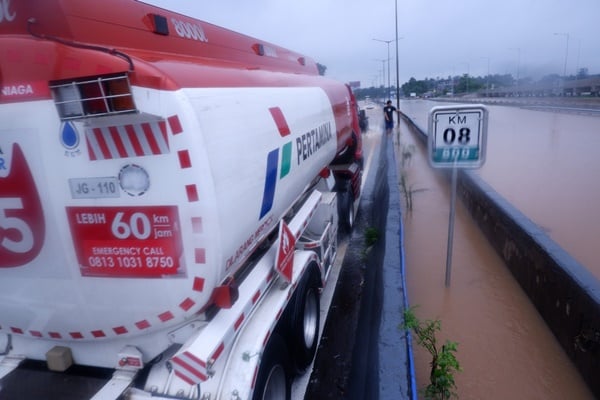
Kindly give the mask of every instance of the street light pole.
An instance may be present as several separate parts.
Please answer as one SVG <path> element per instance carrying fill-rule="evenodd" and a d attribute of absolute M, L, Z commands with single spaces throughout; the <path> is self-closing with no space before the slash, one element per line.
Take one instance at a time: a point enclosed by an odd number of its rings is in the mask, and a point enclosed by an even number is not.
<path fill-rule="evenodd" d="M 466 81 L 466 94 L 468 97 L 469 91 L 469 80 L 470 68 L 470 64 L 467 62 L 462 62 L 462 64 L 466 64 L 467 68 Z"/>
<path fill-rule="evenodd" d="M 385 87 L 385 59 L 372 59 L 375 61 L 382 62 L 382 71 L 383 75 L 382 82 L 382 86 Z"/>
<path fill-rule="evenodd" d="M 575 71 L 576 77 L 578 80 L 579 72 L 580 55 L 581 49 L 581 39 L 577 39 L 578 41 L 578 45 L 577 58 Z"/>
<path fill-rule="evenodd" d="M 399 1 L 395 0 L 395 36 L 396 58 L 396 107 L 399 113 L 400 109 L 400 97 L 399 76 L 399 59 L 398 42 L 400 38 L 398 36 L 398 2 Z"/>
<path fill-rule="evenodd" d="M 514 94 L 518 95 L 519 91 L 520 70 L 520 69 L 521 49 L 522 48 L 511 48 L 511 50 L 516 50 L 517 52 L 517 60 L 516 79 L 516 93 Z"/>
<path fill-rule="evenodd" d="M 565 84 L 567 76 L 566 72 L 567 68 L 568 53 L 569 41 L 569 33 L 556 33 L 555 31 L 554 35 L 557 36 L 565 36 L 566 38 L 566 42 L 565 55 L 564 62 L 562 79 L 559 82 L 560 87 L 559 88 L 560 94 L 561 96 L 566 95 L 565 88 Z"/>
<path fill-rule="evenodd" d="M 374 58 L 373 61 L 376 61 L 381 62 L 381 71 L 383 76 L 381 80 L 381 85 L 384 89 L 385 87 L 385 60 L 380 59 L 378 58 Z M 379 70 L 377 70 L 377 80 L 378 80 L 377 84 L 379 84 Z"/>
<path fill-rule="evenodd" d="M 452 97 L 454 97 L 456 96 L 456 92 L 455 75 L 455 66 L 453 66 L 452 69 L 452 77 L 451 75 L 452 83 Z"/>
<path fill-rule="evenodd" d="M 564 63 L 563 74 L 564 79 L 566 79 L 567 61 L 568 57 L 569 39 L 569 33 L 554 33 L 554 35 L 566 36 L 566 46 Z"/>
<path fill-rule="evenodd" d="M 486 85 L 486 97 L 489 97 L 489 89 L 490 71 L 490 57 L 482 57 L 482 59 L 486 59 L 487 61 L 487 68 Z"/>
<path fill-rule="evenodd" d="M 390 46 L 389 48 L 390 43 L 396 41 L 394 40 L 387 40 L 375 39 L 375 38 L 372 40 L 388 44 L 387 45 L 387 54 L 388 74 L 388 78 L 387 93 L 386 99 L 389 95 L 389 93 L 391 89 L 390 78 Z"/>

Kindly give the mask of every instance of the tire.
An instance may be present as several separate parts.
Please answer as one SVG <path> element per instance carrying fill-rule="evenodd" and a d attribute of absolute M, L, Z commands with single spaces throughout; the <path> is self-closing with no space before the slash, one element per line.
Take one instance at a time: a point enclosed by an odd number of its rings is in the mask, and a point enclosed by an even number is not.
<path fill-rule="evenodd" d="M 253 396 L 253 400 L 291 400 L 291 364 L 288 351 L 284 341 L 279 335 L 273 334 L 262 356 Z"/>
<path fill-rule="evenodd" d="M 288 334 L 289 344 L 292 355 L 292 361 L 295 373 L 299 374 L 305 371 L 312 362 L 316 353 L 318 344 L 320 321 L 320 306 L 319 279 L 317 273 L 309 267 L 309 272 L 302 280 L 298 286 L 293 306 Z"/>
<path fill-rule="evenodd" d="M 338 192 L 338 222 L 340 231 L 345 234 L 350 234 L 354 225 L 354 197 L 351 191 L 350 186 L 344 191 Z"/>

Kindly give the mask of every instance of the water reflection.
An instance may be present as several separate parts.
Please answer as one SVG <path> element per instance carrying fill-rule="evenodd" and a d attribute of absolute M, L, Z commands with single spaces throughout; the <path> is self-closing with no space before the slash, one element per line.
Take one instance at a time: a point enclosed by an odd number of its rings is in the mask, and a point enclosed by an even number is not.
<path fill-rule="evenodd" d="M 597 154 L 600 147 L 600 117 L 536 111 L 502 106 L 488 106 L 489 116 L 488 139 L 486 164 L 476 172 L 498 192 L 549 234 L 549 236 L 600 279 L 600 264 L 596 262 L 595 246 L 600 235 L 600 187 L 595 178 L 595 171 L 600 170 L 600 159 Z M 422 127 L 426 127 L 427 115 L 432 106 L 440 104 L 430 101 L 406 101 L 401 104 L 404 111 Z"/>
<path fill-rule="evenodd" d="M 421 318 L 440 319 L 442 323 L 441 342 L 447 339 L 459 342 L 457 355 L 463 369 L 456 377 L 460 399 L 589 399 L 593 398 L 577 371 L 524 293 L 479 230 L 461 203 L 457 203 L 453 256 L 452 282 L 449 288 L 444 287 L 447 229 L 450 192 L 446 177 L 429 167 L 423 147 L 402 124 L 398 148 L 414 145 L 417 149 L 403 170 L 411 186 L 425 190 L 414 194 L 412 212 L 404 214 L 407 286 L 410 303 L 418 306 L 416 313 Z M 491 106 L 487 163 L 480 173 L 501 193 L 526 213 L 525 207 L 544 208 L 565 214 L 564 202 L 570 197 L 558 197 L 558 189 L 546 194 L 539 193 L 548 186 L 573 183 L 555 172 L 575 169 L 563 158 L 574 150 L 552 151 L 555 147 L 550 142 L 539 143 L 539 137 L 555 135 L 554 142 L 562 144 L 565 139 L 562 133 L 563 126 L 571 126 L 566 115 L 529 115 L 530 111 Z M 427 385 L 430 357 L 415 344 L 415 355 L 418 386 Z M 402 107 L 420 126 L 426 126 L 427 113 L 434 103 L 418 101 Z M 554 223 L 571 220 L 562 215 L 542 222 L 551 233 L 555 233 Z M 526 125 L 520 121 L 524 118 L 530 120 Z M 572 201 L 581 201 L 578 194 Z M 554 168 L 550 174 L 548 163 Z"/>

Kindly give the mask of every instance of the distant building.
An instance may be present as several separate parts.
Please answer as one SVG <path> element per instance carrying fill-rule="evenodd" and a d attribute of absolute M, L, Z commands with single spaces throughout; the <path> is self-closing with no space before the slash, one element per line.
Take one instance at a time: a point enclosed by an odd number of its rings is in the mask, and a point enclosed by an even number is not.
<path fill-rule="evenodd" d="M 361 85 L 360 81 L 352 81 L 347 84 L 353 89 L 358 89 L 362 86 Z"/>

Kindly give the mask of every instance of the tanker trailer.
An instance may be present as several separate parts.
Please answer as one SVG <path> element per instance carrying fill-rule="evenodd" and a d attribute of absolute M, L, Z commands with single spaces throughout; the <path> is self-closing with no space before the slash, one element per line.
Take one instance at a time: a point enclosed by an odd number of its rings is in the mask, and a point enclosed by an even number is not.
<path fill-rule="evenodd" d="M 91 367 L 108 375 L 108 382 L 97 387 L 93 399 L 211 399 L 288 398 L 292 376 L 307 369 L 316 353 L 319 328 L 319 295 L 336 256 L 338 232 L 351 230 L 360 189 L 362 157 L 356 102 L 348 86 L 319 76 L 315 61 L 273 44 L 133 0 L 0 0 L 0 337 L 0 395 L 24 366 L 47 369 L 54 375 Z"/>

